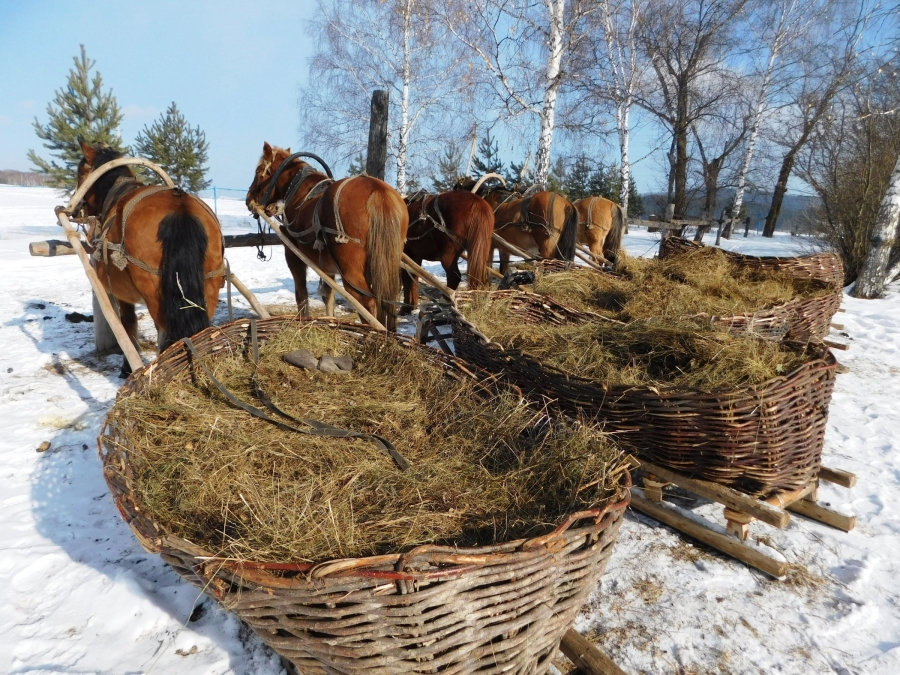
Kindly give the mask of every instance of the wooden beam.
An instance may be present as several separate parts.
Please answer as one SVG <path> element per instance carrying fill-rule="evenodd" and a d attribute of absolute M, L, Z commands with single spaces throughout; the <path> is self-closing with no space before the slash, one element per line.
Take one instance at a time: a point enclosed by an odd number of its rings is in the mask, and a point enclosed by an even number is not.
<path fill-rule="evenodd" d="M 370 122 L 367 153 L 366 168 L 367 175 L 383 180 L 385 179 L 385 171 L 387 156 L 387 132 L 389 96 L 386 90 L 375 90 L 372 95 L 370 111 Z"/>
<path fill-rule="evenodd" d="M 81 243 L 79 232 L 73 227 L 63 207 L 57 207 L 56 212 L 57 217 L 82 264 L 100 308 L 115 336 L 116 340 L 133 371 L 140 369 L 144 364 L 142 359 L 137 349 L 127 333 L 110 301 L 106 290 L 99 279 Z"/>
<path fill-rule="evenodd" d="M 659 478 L 672 483 L 713 501 L 720 503 L 733 510 L 746 514 L 773 526 L 783 529 L 790 523 L 790 516 L 785 510 L 763 501 L 756 499 L 736 490 L 712 482 L 690 478 L 672 470 L 654 464 L 641 459 L 632 458 L 632 464 L 637 468 L 641 468 Z"/>
<path fill-rule="evenodd" d="M 490 276 L 498 279 L 502 279 L 505 277 L 489 265 L 487 265 L 486 268 Z M 462 250 L 461 257 L 468 262 L 468 256 L 466 252 Z"/>
<path fill-rule="evenodd" d="M 669 506 L 652 502 L 637 495 L 632 490 L 631 507 L 697 540 L 776 578 L 784 576 L 787 571 L 787 563 L 779 561 L 729 536 L 712 530 L 679 513 Z"/>
<path fill-rule="evenodd" d="M 525 259 L 527 260 L 533 257 L 528 253 L 510 243 L 495 233 L 492 235 L 492 239 L 496 245 L 505 250 L 509 253 Z"/>
<path fill-rule="evenodd" d="M 29 246 L 30 256 L 41 257 L 52 257 L 75 254 L 75 250 L 68 241 L 56 240 L 45 240 L 47 241 L 31 242 Z M 243 234 L 239 235 L 223 235 L 224 248 L 252 247 L 260 244 L 260 234 Z M 264 233 L 262 245 L 269 246 L 282 245 L 281 240 L 273 233 Z"/>
<path fill-rule="evenodd" d="M 247 300 L 251 307 L 261 319 L 267 319 L 272 317 L 267 310 L 263 307 L 256 297 L 236 276 L 233 272 L 229 272 L 231 282 L 237 289 Z"/>
<path fill-rule="evenodd" d="M 427 283 L 440 291 L 452 302 L 454 302 L 454 291 L 449 288 L 433 275 L 416 263 L 404 253 L 401 256 L 401 265 L 408 273 L 421 277 Z"/>
<path fill-rule="evenodd" d="M 560 651 L 585 675 L 626 675 L 625 671 L 618 667 L 608 656 L 585 637 L 573 629 L 569 629 L 564 636 L 560 644 Z"/>
<path fill-rule="evenodd" d="M 825 345 L 833 349 L 842 350 L 844 351 L 849 350 L 850 346 L 847 344 L 835 342 L 830 340 L 825 339 L 821 341 Z"/>
<path fill-rule="evenodd" d="M 803 499 L 796 502 L 788 506 L 790 510 L 807 517 L 845 532 L 848 532 L 855 528 L 856 521 L 855 517 L 846 515 L 822 506 L 815 502 Z"/>
<path fill-rule="evenodd" d="M 855 486 L 857 482 L 857 475 L 846 471 L 821 466 L 818 476 L 819 479 L 850 489 Z"/>

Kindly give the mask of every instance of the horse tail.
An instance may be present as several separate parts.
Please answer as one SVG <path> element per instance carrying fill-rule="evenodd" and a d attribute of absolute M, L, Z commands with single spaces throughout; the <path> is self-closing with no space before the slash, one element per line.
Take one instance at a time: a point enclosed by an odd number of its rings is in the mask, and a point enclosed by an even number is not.
<path fill-rule="evenodd" d="M 492 208 L 481 198 L 473 201 L 468 221 L 467 235 L 468 261 L 467 265 L 468 285 L 470 289 L 482 289 L 487 288 L 489 281 L 487 268 L 490 262 L 492 247 L 492 237 L 494 226 L 494 214 Z"/>
<path fill-rule="evenodd" d="M 403 249 L 403 239 L 401 231 L 404 216 L 408 217 L 407 205 L 398 197 L 393 199 L 393 194 L 380 187 L 369 196 L 366 204 L 369 220 L 369 226 L 367 240 L 366 277 L 378 304 L 377 318 L 390 331 L 396 330 L 397 316 L 397 307 L 392 303 L 400 294 L 400 262 Z"/>
<path fill-rule="evenodd" d="M 204 280 L 204 264 L 209 240 L 201 222 L 185 210 L 166 215 L 160 223 L 157 234 L 162 249 L 161 274 L 161 309 L 166 328 L 165 340 L 161 348 L 166 347 L 185 337 L 189 337 L 210 326 L 205 297 Z"/>
<path fill-rule="evenodd" d="M 557 246 L 558 251 L 562 259 L 570 261 L 574 260 L 576 247 L 576 242 L 578 226 L 578 213 L 572 202 L 566 201 L 565 208 L 565 216 L 563 224 L 563 229 L 560 235 Z"/>
<path fill-rule="evenodd" d="M 612 226 L 605 239 L 603 245 L 603 254 L 606 259 L 613 263 L 617 262 L 618 253 L 621 246 L 626 223 L 622 206 L 612 203 Z"/>

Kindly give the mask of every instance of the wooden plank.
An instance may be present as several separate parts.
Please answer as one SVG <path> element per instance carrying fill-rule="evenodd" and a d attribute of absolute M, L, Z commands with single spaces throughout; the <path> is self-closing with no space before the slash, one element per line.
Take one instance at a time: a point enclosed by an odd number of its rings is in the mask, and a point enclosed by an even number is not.
<path fill-rule="evenodd" d="M 569 660 L 573 662 L 584 675 L 627 675 L 624 671 L 615 664 L 612 659 L 581 634 L 573 629 L 569 629 L 564 636 L 560 644 L 560 650 Z"/>
<path fill-rule="evenodd" d="M 784 576 L 787 571 L 787 563 L 779 561 L 729 536 L 712 530 L 679 513 L 669 506 L 655 503 L 635 494 L 633 489 L 631 500 L 631 507 L 697 540 L 776 578 Z"/>
<path fill-rule="evenodd" d="M 783 529 L 790 523 L 790 516 L 785 510 L 732 489 L 712 482 L 687 477 L 679 473 L 643 460 L 632 458 L 633 465 L 637 468 L 641 468 L 657 477 L 665 480 L 713 501 L 720 503 L 733 510 L 746 514 L 773 526 Z"/>
<path fill-rule="evenodd" d="M 855 486 L 857 482 L 857 475 L 846 471 L 821 466 L 818 476 L 819 479 L 850 489 Z"/>
<path fill-rule="evenodd" d="M 805 499 L 796 502 L 788 506 L 790 510 L 807 517 L 845 532 L 848 532 L 855 528 L 856 520 L 855 516 L 848 516 Z"/>
<path fill-rule="evenodd" d="M 370 111 L 370 124 L 368 140 L 366 167 L 366 173 L 370 176 L 383 180 L 385 179 L 385 171 L 387 156 L 387 132 L 389 99 L 388 92 L 384 90 L 375 90 L 372 95 Z"/>

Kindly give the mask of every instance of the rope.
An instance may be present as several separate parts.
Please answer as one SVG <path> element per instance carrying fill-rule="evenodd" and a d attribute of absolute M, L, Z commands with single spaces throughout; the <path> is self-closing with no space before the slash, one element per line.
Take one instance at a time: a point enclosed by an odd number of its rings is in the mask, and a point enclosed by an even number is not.
<path fill-rule="evenodd" d="M 401 471 L 408 469 L 410 464 L 389 441 L 377 435 L 358 432 L 344 429 L 312 419 L 296 418 L 279 409 L 259 387 L 256 369 L 251 377 L 255 393 L 262 403 L 274 413 L 288 420 L 311 427 L 307 430 L 280 421 L 270 416 L 266 412 L 239 399 L 218 380 L 207 367 L 190 338 L 184 337 L 183 341 L 202 370 L 215 387 L 229 402 L 253 416 L 268 422 L 285 431 L 307 435 L 340 438 L 360 438 L 373 442 L 392 458 Z M 251 319 L 251 337 L 253 348 L 254 365 L 258 367 L 258 349 L 256 319 Z"/>

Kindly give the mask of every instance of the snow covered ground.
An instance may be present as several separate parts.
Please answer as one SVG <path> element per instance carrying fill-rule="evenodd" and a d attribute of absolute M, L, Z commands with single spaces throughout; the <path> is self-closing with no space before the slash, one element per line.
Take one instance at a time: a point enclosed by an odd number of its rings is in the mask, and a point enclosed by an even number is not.
<path fill-rule="evenodd" d="M 278 660 L 259 640 L 139 546 L 116 511 L 103 480 L 95 445 L 101 422 L 121 382 L 117 376 L 121 357 L 94 357 L 91 324 L 66 322 L 65 313 L 92 313 L 89 286 L 75 256 L 52 259 L 28 257 L 27 241 L 61 237 L 52 208 L 61 201 L 48 189 L 0 186 L 0 509 L 0 673 L 282 673 Z M 629 673 L 900 673 L 900 457 L 900 286 L 882 301 L 861 301 L 846 297 L 839 318 L 852 348 L 837 355 L 852 370 L 839 376 L 830 413 L 824 456 L 826 465 L 855 472 L 860 480 L 851 491 L 825 484 L 820 494 L 832 507 L 857 516 L 857 528 L 848 535 L 796 516 L 784 532 L 755 522 L 750 536 L 808 570 L 778 582 L 690 543 L 645 517 L 632 513 L 624 524 L 610 567 L 578 623 Z M 228 251 L 232 268 L 268 305 L 293 303 L 293 285 L 279 249 L 269 263 L 258 262 L 254 248 Z M 768 240 L 753 236 L 723 243 L 728 248 L 756 254 L 791 255 L 804 243 L 784 235 Z M 219 199 L 217 206 L 227 232 L 251 231 L 254 227 L 240 201 Z M 657 237 L 639 229 L 625 238 L 631 253 L 653 255 Z M 721 507 L 684 503 L 699 514 L 721 523 Z M 144 316 L 140 328 L 149 342 L 156 339 L 151 321 Z M 35 452 L 47 440 L 50 450 Z"/>

